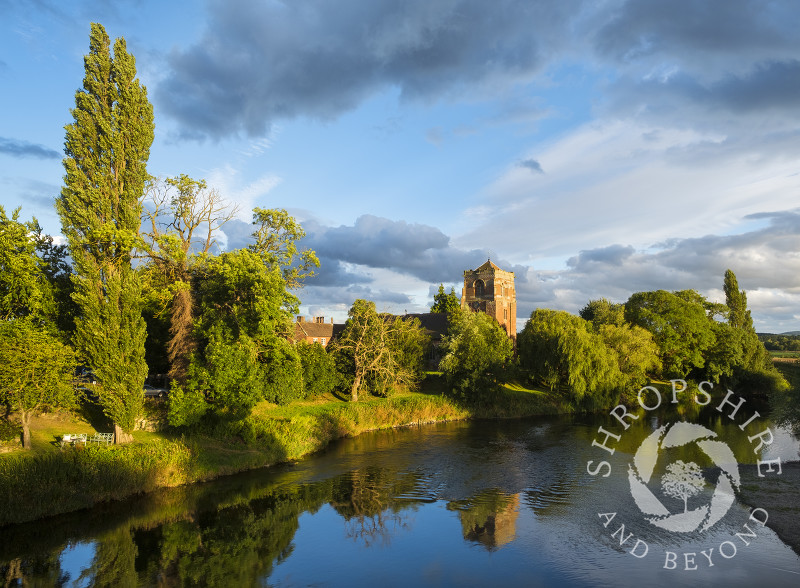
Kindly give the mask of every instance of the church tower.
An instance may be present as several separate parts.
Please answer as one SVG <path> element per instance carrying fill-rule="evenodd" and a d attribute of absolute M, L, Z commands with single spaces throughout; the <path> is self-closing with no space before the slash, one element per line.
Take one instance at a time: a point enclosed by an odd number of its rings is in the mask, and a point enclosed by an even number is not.
<path fill-rule="evenodd" d="M 514 273 L 503 270 L 488 260 L 476 270 L 465 270 L 464 275 L 464 286 L 462 290 L 461 307 L 484 312 L 495 318 L 506 331 L 510 338 L 516 340 L 516 294 L 514 284 Z"/>

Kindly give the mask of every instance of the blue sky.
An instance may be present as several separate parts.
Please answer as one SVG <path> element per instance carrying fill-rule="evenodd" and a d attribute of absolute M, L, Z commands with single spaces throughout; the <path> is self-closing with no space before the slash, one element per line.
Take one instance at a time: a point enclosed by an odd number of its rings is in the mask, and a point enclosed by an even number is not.
<path fill-rule="evenodd" d="M 21 206 L 23 219 L 36 216 L 50 233 L 60 232 L 52 202 L 61 189 L 64 130 L 81 83 L 91 21 L 103 24 L 112 38 L 125 37 L 155 109 L 156 135 L 148 167 L 153 175 L 204 178 L 241 211 L 225 228 L 229 248 L 243 245 L 248 235 L 251 207 L 286 208 L 302 222 L 308 234 L 303 245 L 316 249 L 323 267 L 300 293 L 303 314 L 343 318 L 355 298 L 371 298 L 383 311 L 426 311 L 440 282 L 460 293 L 463 270 L 479 267 L 487 258 L 516 273 L 520 325 L 537 306 L 578 311 L 588 300 L 603 297 L 622 302 L 638 290 L 693 288 L 719 301 L 724 271 L 731 267 L 745 290 L 759 331 L 800 330 L 800 200 L 800 7 L 795 1 L 701 0 L 560 0 L 426 0 L 166 1 L 0 1 L 0 202 L 7 210 Z"/>

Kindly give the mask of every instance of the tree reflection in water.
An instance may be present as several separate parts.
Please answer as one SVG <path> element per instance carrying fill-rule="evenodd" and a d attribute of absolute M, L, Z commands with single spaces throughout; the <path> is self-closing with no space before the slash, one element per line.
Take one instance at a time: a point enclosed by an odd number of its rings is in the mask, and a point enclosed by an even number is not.
<path fill-rule="evenodd" d="M 586 460 L 595 457 L 591 443 L 599 425 L 613 426 L 604 419 L 454 424 L 377 434 L 343 443 L 326 454 L 295 464 L 156 493 L 34 523 L 0 529 L 0 586 L 236 586 L 325 581 L 377 585 L 390 576 L 398 582 L 438 583 L 448 578 L 476 583 L 521 577 L 535 569 L 552 584 L 577 585 L 594 577 L 598 563 L 619 555 L 615 565 L 630 567 L 631 556 L 611 549 L 596 516 L 595 503 L 606 499 L 585 472 Z M 714 411 L 709 418 L 695 417 L 726 440 L 746 462 L 754 453 L 734 421 Z M 736 562 L 776 556 L 774 568 L 798 569 L 779 540 L 760 537 Z M 622 461 L 661 421 L 661 417 L 646 415 L 634 422 L 616 447 Z M 581 541 L 582 569 L 560 556 L 575 551 L 575 541 Z M 669 458 L 697 461 L 691 449 L 682 448 Z M 614 491 L 623 497 L 628 491 L 626 477 L 620 477 Z M 724 435 L 729 429 L 740 433 L 738 440 Z M 712 571 L 722 580 L 731 579 L 715 567 Z M 630 582 L 642 579 L 633 573 Z"/>
<path fill-rule="evenodd" d="M 331 489 L 330 506 L 345 519 L 346 536 L 369 546 L 373 544 L 388 545 L 392 536 L 400 530 L 408 528 L 407 518 L 403 516 L 402 511 L 410 506 L 410 501 L 398 501 L 397 497 L 413 490 L 416 486 L 415 476 L 409 473 L 401 474 L 386 468 L 370 467 L 356 470 L 335 479 Z"/>

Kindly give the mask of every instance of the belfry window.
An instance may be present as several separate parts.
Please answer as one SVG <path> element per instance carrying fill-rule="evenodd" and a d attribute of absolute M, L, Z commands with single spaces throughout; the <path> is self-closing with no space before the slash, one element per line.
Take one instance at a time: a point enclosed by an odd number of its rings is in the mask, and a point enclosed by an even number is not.
<path fill-rule="evenodd" d="M 483 296 L 485 291 L 485 286 L 483 281 L 481 280 L 477 280 L 474 285 L 475 293 L 476 296 Z"/>

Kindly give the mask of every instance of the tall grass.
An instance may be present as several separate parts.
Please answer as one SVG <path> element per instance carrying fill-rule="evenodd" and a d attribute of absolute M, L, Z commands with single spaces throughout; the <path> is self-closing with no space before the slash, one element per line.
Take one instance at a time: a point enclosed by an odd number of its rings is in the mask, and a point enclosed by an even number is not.
<path fill-rule="evenodd" d="M 149 443 L 118 446 L 94 446 L 73 448 L 60 452 L 6 455 L 0 461 L 0 524 L 26 521 L 61 512 L 66 512 L 88 507 L 98 502 L 123 498 L 137 493 L 150 491 L 158 487 L 179 485 L 188 481 L 192 458 L 191 452 L 185 445 L 165 440 L 158 440 Z"/>

